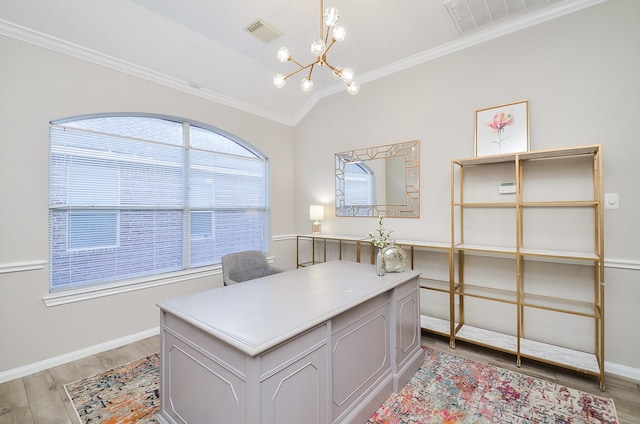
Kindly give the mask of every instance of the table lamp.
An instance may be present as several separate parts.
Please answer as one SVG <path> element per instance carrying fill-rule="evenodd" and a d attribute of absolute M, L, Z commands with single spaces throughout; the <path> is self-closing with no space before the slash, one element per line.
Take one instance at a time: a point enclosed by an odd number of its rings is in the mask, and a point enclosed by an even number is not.
<path fill-rule="evenodd" d="M 309 210 L 309 219 L 313 221 L 312 228 L 312 234 L 321 234 L 321 226 L 320 221 L 324 219 L 324 205 L 310 205 Z"/>

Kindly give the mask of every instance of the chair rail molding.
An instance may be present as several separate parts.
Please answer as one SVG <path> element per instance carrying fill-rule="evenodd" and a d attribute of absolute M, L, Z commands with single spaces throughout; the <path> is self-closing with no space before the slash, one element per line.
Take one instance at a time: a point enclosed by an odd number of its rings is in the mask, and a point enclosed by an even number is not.
<path fill-rule="evenodd" d="M 19 262 L 7 263 L 0 263 L 0 274 L 26 271 L 41 270 L 47 265 L 48 261 L 44 260 L 36 260 L 32 261 Z"/>
<path fill-rule="evenodd" d="M 611 258 L 605 258 L 605 267 L 610 268 L 624 269 L 631 270 L 640 270 L 640 261 L 636 260 L 621 259 Z"/>

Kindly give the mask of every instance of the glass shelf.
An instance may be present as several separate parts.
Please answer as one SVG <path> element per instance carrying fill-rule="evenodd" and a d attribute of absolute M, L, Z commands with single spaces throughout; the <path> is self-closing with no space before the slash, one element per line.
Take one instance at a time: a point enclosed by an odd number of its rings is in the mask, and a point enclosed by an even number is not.
<path fill-rule="evenodd" d="M 534 257 L 535 256 L 544 257 L 553 259 L 573 261 L 599 261 L 600 259 L 596 253 L 592 252 L 567 251 L 557 250 L 541 249 L 521 248 L 519 251 L 521 255 Z"/>
<path fill-rule="evenodd" d="M 566 313 L 570 314 L 579 315 L 596 318 L 600 318 L 600 309 L 595 303 L 585 302 L 567 299 L 525 293 L 524 298 L 523 305 L 527 307 L 537 308 Z"/>
<path fill-rule="evenodd" d="M 503 255 L 505 254 L 515 256 L 516 252 L 516 247 L 496 246 L 487 245 L 465 244 L 456 244 L 453 248 L 457 251 L 465 251 L 465 253 L 471 253 L 478 254 L 482 253 L 494 255 Z"/>
<path fill-rule="evenodd" d="M 425 289 L 447 293 L 451 292 L 450 291 L 450 282 L 448 281 L 439 280 L 424 278 L 420 278 L 420 287 Z"/>
<path fill-rule="evenodd" d="M 515 208 L 516 204 L 515 202 L 465 202 L 461 203 L 454 203 L 453 206 L 463 207 L 468 208 Z"/>
<path fill-rule="evenodd" d="M 455 294 L 478 298 L 513 304 L 517 304 L 517 293 L 514 291 L 491 288 L 466 284 L 458 284 L 455 288 Z"/>

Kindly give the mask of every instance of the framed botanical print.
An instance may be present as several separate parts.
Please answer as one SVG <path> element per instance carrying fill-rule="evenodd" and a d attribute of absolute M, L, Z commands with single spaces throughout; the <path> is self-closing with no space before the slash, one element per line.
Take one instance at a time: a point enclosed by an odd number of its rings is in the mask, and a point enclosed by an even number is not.
<path fill-rule="evenodd" d="M 518 102 L 510 103 L 479 110 L 475 112 L 475 136 L 474 157 L 480 157 L 530 151 L 529 132 L 529 116 L 528 99 Z"/>

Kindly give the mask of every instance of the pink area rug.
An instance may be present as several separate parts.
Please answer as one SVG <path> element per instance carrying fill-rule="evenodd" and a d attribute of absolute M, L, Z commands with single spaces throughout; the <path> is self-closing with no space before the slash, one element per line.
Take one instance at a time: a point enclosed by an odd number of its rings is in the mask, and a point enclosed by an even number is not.
<path fill-rule="evenodd" d="M 424 346 L 425 358 L 424 365 L 401 392 L 389 398 L 367 423 L 380 424 L 469 424 L 492 423 L 498 424 L 517 423 L 539 423 L 572 424 L 582 423 L 603 424 L 617 423 L 617 416 L 613 400 L 497 367 L 466 359 Z"/>
<path fill-rule="evenodd" d="M 82 423 L 104 424 L 155 423 L 154 417 L 159 411 L 160 402 L 159 391 L 159 354 L 156 354 L 137 360 L 123 366 L 65 385 L 65 389 Z"/>

